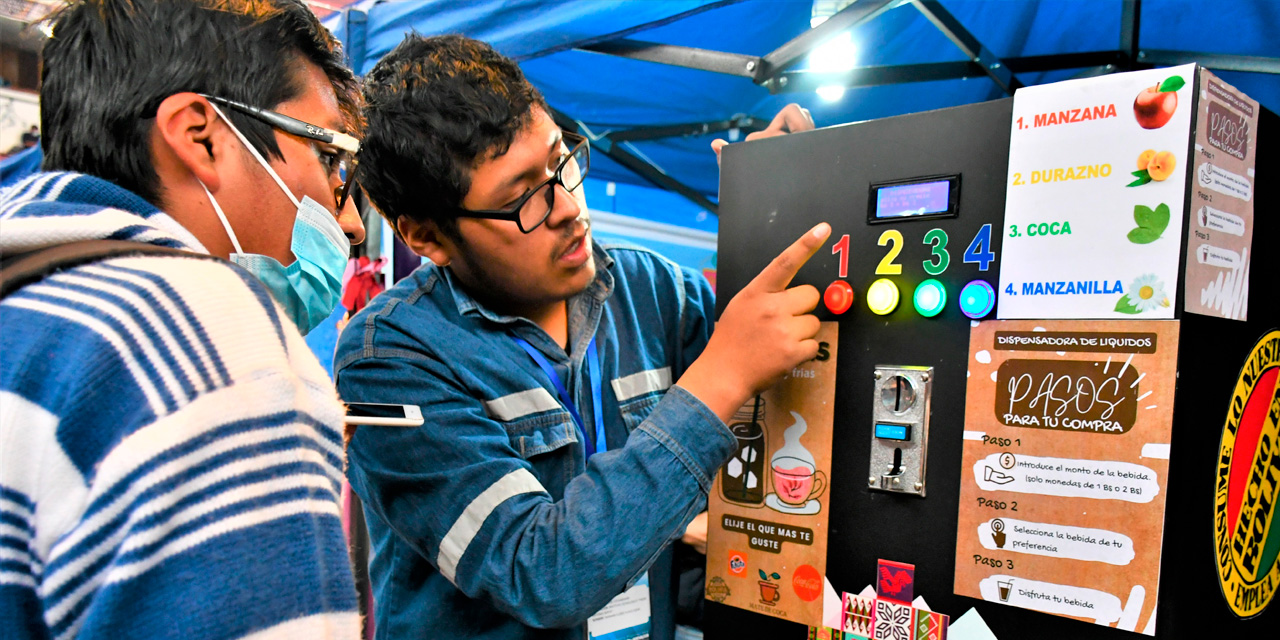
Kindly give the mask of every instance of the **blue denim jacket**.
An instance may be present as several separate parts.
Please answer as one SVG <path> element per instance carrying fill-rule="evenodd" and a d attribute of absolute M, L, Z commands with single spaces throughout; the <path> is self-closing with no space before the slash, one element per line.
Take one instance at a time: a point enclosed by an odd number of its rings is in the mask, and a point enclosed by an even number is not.
<path fill-rule="evenodd" d="M 705 347 L 713 325 L 713 295 L 705 279 L 641 248 L 596 248 L 597 277 L 585 291 L 568 301 L 570 356 L 541 329 L 527 319 L 500 316 L 484 308 L 459 287 L 448 269 L 426 265 L 376 299 L 351 321 L 338 342 L 335 368 L 340 396 L 347 400 L 421 405 L 426 424 L 419 428 L 359 427 L 350 444 L 348 477 L 365 505 L 374 551 L 371 563 L 378 638 L 584 638 L 585 620 L 650 570 L 654 639 L 672 638 L 675 595 L 669 544 L 704 507 L 713 474 L 730 456 L 736 443 L 730 431 L 700 400 L 673 384 Z M 602 405 L 608 450 L 586 461 L 583 443 L 568 411 L 559 403 L 553 382 L 509 336 L 522 336 L 549 359 L 574 396 L 585 425 L 595 424 L 584 356 L 594 335 L 602 363 Z"/>

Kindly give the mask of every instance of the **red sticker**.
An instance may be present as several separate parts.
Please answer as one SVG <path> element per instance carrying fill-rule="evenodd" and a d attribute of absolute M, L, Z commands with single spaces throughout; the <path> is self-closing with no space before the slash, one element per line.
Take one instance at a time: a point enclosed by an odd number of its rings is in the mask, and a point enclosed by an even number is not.
<path fill-rule="evenodd" d="M 824 294 L 824 304 L 831 312 L 837 315 L 843 314 L 852 306 L 854 298 L 854 292 L 852 286 L 844 280 L 836 280 L 827 287 Z"/>
<path fill-rule="evenodd" d="M 877 593 L 878 597 L 892 600 L 909 605 L 912 601 L 914 596 L 914 565 L 880 559 L 878 560 Z"/>
<path fill-rule="evenodd" d="M 807 565 L 800 565 L 794 573 L 792 580 L 792 586 L 798 597 L 805 602 L 812 602 L 821 596 L 823 588 L 823 578 L 814 567 Z"/>

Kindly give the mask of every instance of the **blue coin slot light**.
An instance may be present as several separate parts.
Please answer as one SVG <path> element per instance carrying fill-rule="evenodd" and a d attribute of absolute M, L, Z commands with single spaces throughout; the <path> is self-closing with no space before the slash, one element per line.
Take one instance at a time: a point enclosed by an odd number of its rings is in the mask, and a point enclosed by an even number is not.
<path fill-rule="evenodd" d="M 909 441 L 911 438 L 911 426 L 907 425 L 883 423 L 877 423 L 875 426 L 875 437 L 881 439 L 900 441 Z"/>

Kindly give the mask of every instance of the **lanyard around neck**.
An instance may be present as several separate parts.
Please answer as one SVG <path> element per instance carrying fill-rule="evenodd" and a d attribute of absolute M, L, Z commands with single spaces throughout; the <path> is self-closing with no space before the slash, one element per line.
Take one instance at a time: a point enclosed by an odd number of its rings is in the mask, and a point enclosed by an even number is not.
<path fill-rule="evenodd" d="M 587 363 L 592 395 L 595 430 L 594 438 L 588 435 L 582 418 L 573 399 L 562 380 L 546 357 L 528 342 L 518 336 L 511 336 L 512 340 L 522 348 L 539 366 L 549 377 L 556 389 L 561 402 L 569 412 L 583 438 L 587 460 L 597 452 L 607 450 L 605 439 L 602 406 L 602 387 L 600 367 L 595 337 L 590 341 L 587 352 Z"/>

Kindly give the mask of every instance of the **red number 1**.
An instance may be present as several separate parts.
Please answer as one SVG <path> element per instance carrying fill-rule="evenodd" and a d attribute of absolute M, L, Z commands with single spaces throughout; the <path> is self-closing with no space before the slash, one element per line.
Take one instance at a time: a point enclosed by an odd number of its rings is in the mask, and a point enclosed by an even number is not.
<path fill-rule="evenodd" d="M 832 250 L 832 254 L 839 254 L 839 278 L 846 278 L 848 274 L 848 252 L 850 240 L 850 236 L 845 233 L 840 240 L 833 245 Z"/>

